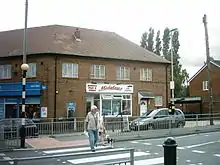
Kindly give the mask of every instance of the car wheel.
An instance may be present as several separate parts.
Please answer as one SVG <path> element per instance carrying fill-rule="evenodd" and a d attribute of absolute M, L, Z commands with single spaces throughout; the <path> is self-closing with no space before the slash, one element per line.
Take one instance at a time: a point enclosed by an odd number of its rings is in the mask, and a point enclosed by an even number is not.
<path fill-rule="evenodd" d="M 184 126 L 185 125 L 181 122 L 179 123 L 178 123 L 177 127 L 179 128 L 183 128 Z"/>

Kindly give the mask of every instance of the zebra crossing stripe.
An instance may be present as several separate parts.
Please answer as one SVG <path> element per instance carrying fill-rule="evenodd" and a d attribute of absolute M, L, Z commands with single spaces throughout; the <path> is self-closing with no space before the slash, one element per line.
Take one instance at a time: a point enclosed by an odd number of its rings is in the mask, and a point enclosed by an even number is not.
<path fill-rule="evenodd" d="M 90 150 L 90 147 L 82 147 L 78 148 L 73 148 L 63 149 L 53 150 L 49 150 L 43 151 L 43 153 L 48 154 L 56 154 L 60 153 L 73 152 L 86 151 Z M 104 149 L 111 148 L 109 146 L 98 146 L 97 149 Z"/>
<path fill-rule="evenodd" d="M 68 160 L 67 161 L 73 164 L 89 163 L 94 162 L 104 161 L 109 160 L 107 161 L 117 159 L 129 158 L 130 157 L 130 153 L 125 153 L 123 154 L 119 154 L 107 155 L 103 156 L 91 157 L 85 159 L 85 158 L 76 159 Z M 150 155 L 149 153 L 141 152 L 134 152 L 134 156 L 136 157 Z"/>

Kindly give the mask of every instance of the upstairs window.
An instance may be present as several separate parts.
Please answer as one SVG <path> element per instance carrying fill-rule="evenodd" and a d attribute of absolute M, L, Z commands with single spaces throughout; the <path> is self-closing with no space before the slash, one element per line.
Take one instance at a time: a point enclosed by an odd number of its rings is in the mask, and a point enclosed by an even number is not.
<path fill-rule="evenodd" d="M 209 90 L 208 89 L 208 81 L 203 81 L 202 84 L 203 91 Z"/>
<path fill-rule="evenodd" d="M 0 79 L 11 79 L 12 67 L 11 65 L 0 65 Z"/>
<path fill-rule="evenodd" d="M 29 69 L 27 71 L 27 78 L 31 78 L 36 77 L 36 63 L 28 63 L 29 67 Z"/>
<path fill-rule="evenodd" d="M 62 77 L 65 78 L 78 78 L 78 64 L 74 63 L 63 63 L 62 66 Z"/>
<path fill-rule="evenodd" d="M 152 81 L 152 69 L 146 68 L 141 68 L 140 71 L 140 80 L 143 81 Z"/>
<path fill-rule="evenodd" d="M 105 79 L 105 66 L 103 65 L 92 65 L 91 68 L 90 78 L 93 79 Z"/>
<path fill-rule="evenodd" d="M 130 80 L 130 68 L 126 67 L 117 67 L 116 70 L 116 79 L 119 80 Z"/>

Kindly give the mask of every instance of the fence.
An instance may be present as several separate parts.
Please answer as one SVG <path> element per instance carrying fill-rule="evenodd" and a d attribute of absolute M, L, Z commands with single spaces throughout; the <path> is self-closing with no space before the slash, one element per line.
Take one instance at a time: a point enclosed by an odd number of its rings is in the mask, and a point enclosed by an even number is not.
<path fill-rule="evenodd" d="M 171 127 L 172 129 L 179 128 L 189 128 L 198 129 L 202 127 L 205 127 L 210 125 L 210 119 L 209 114 L 192 114 L 190 115 L 185 115 L 185 119 L 181 119 L 177 117 L 167 118 L 159 118 L 155 121 L 157 122 L 152 121 L 148 124 L 143 124 L 143 122 L 138 120 L 137 119 L 138 117 L 133 117 L 128 121 L 122 121 L 119 117 L 118 119 L 114 121 L 113 118 L 105 120 L 105 124 L 106 132 L 110 134 L 115 135 L 119 133 L 133 132 L 133 134 L 137 134 L 137 132 L 149 130 L 168 129 L 170 128 L 170 124 L 171 122 Z M 84 121 L 81 119 L 83 118 L 77 119 L 70 121 L 61 120 L 63 121 L 57 121 L 55 122 L 53 118 L 49 121 L 36 123 L 39 133 L 39 135 L 52 135 L 50 136 L 62 134 L 81 133 L 84 131 Z M 216 125 L 220 125 L 220 114 L 214 114 L 213 116 L 214 124 Z M 132 129 L 132 124 L 134 124 L 136 119 L 136 123 L 136 127 L 135 125 Z"/>
<path fill-rule="evenodd" d="M 195 132 L 199 130 L 207 130 L 213 128 L 220 128 L 220 114 L 213 114 L 214 126 L 210 125 L 210 114 L 188 114 L 183 118 L 178 118 L 178 115 L 173 117 L 162 117 L 154 120 L 152 119 L 148 121 L 148 118 L 144 118 L 144 119 L 139 121 L 140 117 L 133 117 L 128 120 L 124 120 L 120 117 L 116 118 L 106 118 L 104 124 L 105 122 L 106 133 L 115 139 L 118 138 L 129 138 L 129 136 L 144 136 L 150 138 L 156 137 L 169 134 L 176 135 L 180 135 L 186 133 L 191 133 Z M 47 121 L 41 121 L 35 122 L 33 126 L 29 126 L 26 130 L 26 137 L 31 138 L 37 136 L 36 133 L 40 136 L 63 136 L 70 134 L 71 136 L 74 134 L 80 135 L 83 134 L 84 128 L 84 118 L 77 118 L 74 120 L 69 121 L 67 120 L 61 120 L 47 119 Z M 9 149 L 12 148 L 20 148 L 19 127 L 9 130 L 7 134 L 12 136 L 7 137 L 5 133 L 1 127 L 0 136 L 0 147 Z M 145 120 L 148 122 L 143 122 Z"/>
<path fill-rule="evenodd" d="M 19 165 L 20 165 L 21 162 L 30 164 L 35 161 L 38 161 L 39 165 L 40 164 L 39 160 L 46 160 L 56 158 L 69 158 L 69 157 L 73 158 L 73 159 L 78 157 L 85 156 L 85 158 L 91 157 L 99 155 L 110 155 L 113 153 L 120 152 L 129 152 L 130 154 L 130 155 L 129 159 L 121 161 L 114 161 L 105 163 L 97 164 L 95 165 L 108 165 L 125 164 L 125 165 L 129 163 L 130 165 L 134 165 L 134 149 L 132 148 L 128 148 L 130 149 L 112 149 L 108 151 L 102 151 L 102 150 L 91 153 L 91 151 L 89 152 L 83 151 L 85 152 L 80 153 L 62 154 L 55 155 L 49 156 L 30 157 L 19 158 L 15 158 L 8 160 L 0 160 L 0 164 L 4 162 L 10 162 L 10 164 Z"/>

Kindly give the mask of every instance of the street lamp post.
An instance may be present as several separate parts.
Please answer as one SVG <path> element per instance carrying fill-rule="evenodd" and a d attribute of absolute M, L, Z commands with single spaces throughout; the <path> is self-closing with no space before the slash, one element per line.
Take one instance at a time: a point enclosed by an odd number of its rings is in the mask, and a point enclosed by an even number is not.
<path fill-rule="evenodd" d="M 173 106 L 174 104 L 174 90 L 175 88 L 174 77 L 173 73 L 174 75 L 174 68 L 173 64 L 174 66 L 173 59 L 173 50 L 172 46 L 173 47 L 172 45 L 173 35 L 172 33 L 178 30 L 177 29 L 177 28 L 170 30 L 169 33 L 171 36 L 170 42 L 172 43 L 170 43 L 171 47 L 170 45 L 171 55 L 171 80 L 170 84 L 171 94 L 171 102 Z M 171 135 L 172 127 L 172 116 L 170 116 L 169 127 L 170 128 L 169 135 Z"/>
<path fill-rule="evenodd" d="M 173 60 L 173 47 L 172 49 L 173 45 L 172 43 L 173 35 L 172 33 L 178 30 L 177 29 L 177 28 L 173 29 L 168 32 L 171 34 L 171 80 L 170 84 L 171 94 L 171 101 L 173 105 L 174 103 L 174 90 L 175 88 L 174 77 L 173 73 L 174 75 L 174 71 L 172 70 L 174 70 L 174 66 L 172 65 L 174 65 Z"/>
<path fill-rule="evenodd" d="M 25 139 L 26 135 L 25 126 L 25 106 L 26 90 L 26 74 L 29 67 L 26 61 L 27 47 L 27 23 L 28 7 L 28 0 L 26 0 L 25 7 L 25 26 L 24 30 L 23 47 L 23 62 L 21 66 L 22 74 L 22 113 L 21 111 L 22 124 L 20 130 L 20 136 L 21 141 L 20 146 L 21 148 L 25 148 Z"/>

